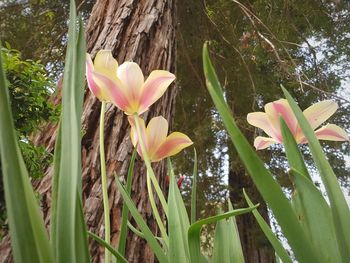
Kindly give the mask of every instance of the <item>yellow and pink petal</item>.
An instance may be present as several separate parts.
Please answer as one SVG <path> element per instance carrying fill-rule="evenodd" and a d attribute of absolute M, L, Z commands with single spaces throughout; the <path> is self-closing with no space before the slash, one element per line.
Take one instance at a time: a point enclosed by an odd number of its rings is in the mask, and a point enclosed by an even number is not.
<path fill-rule="evenodd" d="M 297 134 L 298 128 L 298 123 L 296 118 L 291 108 L 286 99 L 279 99 L 279 100 L 265 104 L 265 111 L 267 114 L 271 124 L 280 134 L 280 117 L 282 117 L 286 123 L 290 130 L 294 136 Z M 281 137 L 278 139 L 280 140 L 283 138 Z"/>
<path fill-rule="evenodd" d="M 266 113 L 262 112 L 252 112 L 247 115 L 247 119 L 248 123 L 263 130 L 266 134 L 275 139 L 279 141 L 281 141 L 281 136 L 280 132 L 277 128 L 279 127 L 274 127 L 272 126 L 268 117 Z"/>
<path fill-rule="evenodd" d="M 168 124 L 167 120 L 163 117 L 162 116 L 158 116 L 151 119 L 147 126 L 146 131 L 146 136 L 148 144 L 148 152 L 150 156 L 153 156 L 156 152 L 160 146 L 166 139 L 168 132 Z"/>
<path fill-rule="evenodd" d="M 254 148 L 255 146 L 256 150 L 260 150 L 265 149 L 273 144 L 277 143 L 281 143 L 280 142 L 272 138 L 259 136 L 255 138 L 254 143 Z"/>
<path fill-rule="evenodd" d="M 138 106 L 140 99 L 144 82 L 144 77 L 141 69 L 140 69 L 139 65 L 133 62 L 125 62 L 119 66 L 117 70 L 117 76 L 121 81 L 126 88 L 127 86 L 126 92 L 127 92 L 126 96 L 131 104 L 136 103 Z"/>
<path fill-rule="evenodd" d="M 182 133 L 178 132 L 172 132 L 166 139 L 159 147 L 155 153 L 151 158 L 152 162 L 160 161 L 160 160 L 178 153 L 185 148 L 193 144 L 189 137 Z"/>
<path fill-rule="evenodd" d="M 334 124 L 328 124 L 315 131 L 315 133 L 316 137 L 320 140 L 340 141 L 349 141 L 349 137 L 347 133 L 341 128 L 338 126 Z"/>
<path fill-rule="evenodd" d="M 313 129 L 315 129 L 328 119 L 335 113 L 338 108 L 338 106 L 336 102 L 332 100 L 325 100 L 314 104 L 305 110 L 303 111 L 304 115 Z"/>
<path fill-rule="evenodd" d="M 151 72 L 151 73 L 145 82 L 142 89 L 142 93 L 140 99 L 140 107 L 138 113 L 138 114 L 142 114 L 144 112 L 156 101 L 161 97 L 169 86 L 175 79 L 175 75 L 167 71 L 163 70 L 156 70 Z"/>

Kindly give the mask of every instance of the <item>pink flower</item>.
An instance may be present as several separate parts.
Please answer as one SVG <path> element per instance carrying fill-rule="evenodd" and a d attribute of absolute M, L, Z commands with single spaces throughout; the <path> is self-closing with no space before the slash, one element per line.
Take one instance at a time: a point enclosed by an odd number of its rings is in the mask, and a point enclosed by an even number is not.
<path fill-rule="evenodd" d="M 145 145 L 146 151 L 149 158 L 151 162 L 156 162 L 161 160 L 165 158 L 176 154 L 185 148 L 193 144 L 189 137 L 182 133 L 178 132 L 174 132 L 167 136 L 168 130 L 168 123 L 166 119 L 161 116 L 159 116 L 151 119 L 146 128 L 144 119 L 137 117 L 141 127 L 142 140 Z M 134 117 L 130 116 L 129 115 L 128 119 L 131 126 L 131 133 L 130 131 L 131 141 L 135 147 L 138 142 L 138 138 L 135 123 Z M 137 151 L 142 158 L 142 153 L 141 148 L 139 143 Z"/>
<path fill-rule="evenodd" d="M 255 112 L 247 114 L 247 119 L 248 123 L 263 130 L 269 137 L 265 137 L 259 136 L 255 138 L 254 145 L 257 150 L 264 149 L 275 143 L 283 143 L 279 118 L 282 116 L 288 126 L 298 144 L 303 144 L 308 142 L 298 124 L 297 120 L 292 111 L 286 99 L 281 99 L 265 105 L 265 112 Z M 338 107 L 337 103 L 331 100 L 327 100 L 316 103 L 303 111 L 304 115 L 314 130 L 334 114 Z M 315 135 L 319 140 L 348 141 L 349 137 L 343 129 L 336 125 L 332 124 L 328 124 L 315 131 Z"/>
<path fill-rule="evenodd" d="M 86 72 L 88 85 L 92 93 L 100 100 L 114 103 L 117 107 L 129 115 L 136 113 L 139 115 L 148 110 L 149 107 L 162 96 L 170 84 L 175 80 L 175 76 L 170 72 L 163 70 L 158 70 L 152 71 L 148 78 L 144 81 L 144 76 L 138 64 L 131 62 L 125 62 L 119 66 L 117 62 L 113 57 L 111 51 L 105 50 L 101 50 L 97 53 L 93 64 L 90 54 L 87 54 L 86 65 Z"/>

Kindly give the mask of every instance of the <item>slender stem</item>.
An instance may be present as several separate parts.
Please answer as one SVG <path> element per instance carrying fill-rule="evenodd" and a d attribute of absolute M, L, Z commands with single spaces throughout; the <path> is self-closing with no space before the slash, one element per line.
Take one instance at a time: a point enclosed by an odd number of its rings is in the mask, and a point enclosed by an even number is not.
<path fill-rule="evenodd" d="M 197 199 L 196 201 L 197 193 L 197 177 L 198 173 L 197 160 L 197 155 L 195 147 L 194 149 L 194 164 L 193 171 L 192 184 L 191 203 L 191 224 L 195 223 L 196 221 Z"/>
<path fill-rule="evenodd" d="M 104 145 L 104 118 L 106 103 L 105 101 L 102 101 L 101 109 L 100 122 L 100 136 L 99 140 L 100 146 L 100 151 L 101 173 L 101 179 L 102 191 L 103 199 L 104 215 L 105 237 L 105 242 L 110 245 L 110 215 L 108 199 L 107 179 L 106 172 L 105 154 Z M 110 263 L 110 259 L 111 257 L 110 252 L 106 247 L 105 250 L 105 263 Z"/>
<path fill-rule="evenodd" d="M 147 152 L 144 143 L 142 139 L 142 134 L 140 125 L 137 114 L 132 115 L 134 116 L 135 124 L 139 140 L 137 141 L 140 145 L 142 153 L 143 159 L 145 163 L 149 176 L 152 182 L 158 197 L 160 201 L 164 211 L 167 217 L 168 217 L 168 205 L 166 201 L 162 191 L 155 176 L 153 169 L 152 169 L 150 160 L 147 154 Z"/>
<path fill-rule="evenodd" d="M 166 246 L 169 247 L 169 241 L 166 230 L 160 216 L 155 202 L 153 193 L 152 188 L 151 182 L 148 171 L 147 173 L 147 186 L 149 198 L 153 213 L 159 228 L 161 233 L 161 235 Z"/>

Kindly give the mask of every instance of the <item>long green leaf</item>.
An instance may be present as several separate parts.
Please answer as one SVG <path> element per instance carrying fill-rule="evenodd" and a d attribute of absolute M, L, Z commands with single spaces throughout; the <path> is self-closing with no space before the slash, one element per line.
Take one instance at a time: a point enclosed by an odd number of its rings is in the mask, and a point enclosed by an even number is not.
<path fill-rule="evenodd" d="M 350 212 L 349 207 L 342 192 L 336 177 L 331 167 L 324 154 L 321 146 L 315 135 L 313 130 L 301 110 L 286 89 L 282 87 L 283 92 L 289 103 L 297 119 L 302 130 L 308 141 L 312 155 L 326 189 L 327 193 L 329 197 L 330 205 L 335 226 L 336 234 L 338 243 L 342 256 L 344 262 L 349 260 L 350 256 Z"/>
<path fill-rule="evenodd" d="M 221 219 L 223 220 L 220 220 L 216 223 L 214 239 L 213 253 L 212 260 L 213 263 L 230 263 L 230 245 L 229 241 L 231 237 L 228 234 L 228 223 L 225 219 Z M 223 211 L 218 212 L 221 214 L 222 212 Z"/>
<path fill-rule="evenodd" d="M 56 247 L 57 235 L 57 209 L 58 189 L 59 175 L 59 171 L 61 152 L 61 126 L 59 122 L 57 133 L 55 145 L 54 156 L 53 167 L 54 165 L 54 171 L 52 177 L 52 192 L 51 205 L 50 226 L 50 241 L 52 245 L 53 248 Z M 55 259 L 56 258 L 57 254 L 54 254 Z M 56 251 L 54 248 L 53 252 L 56 253 Z"/>
<path fill-rule="evenodd" d="M 307 233 L 309 237 L 322 256 L 324 262 L 341 262 L 340 252 L 336 240 L 335 230 L 331 210 L 322 194 L 311 181 L 292 168 L 290 174 L 295 185 L 296 190 L 294 195 L 295 199 L 294 204 L 295 207 L 302 225 Z"/>
<path fill-rule="evenodd" d="M 297 258 L 301 262 L 320 262 L 315 249 L 306 237 L 288 200 L 285 196 L 281 188 L 267 169 L 262 161 L 253 149 L 236 124 L 232 116 L 232 113 L 225 102 L 219 81 L 210 60 L 206 42 L 203 49 L 203 63 L 207 86 L 209 92 L 222 118 L 226 128 L 239 155 L 259 191 L 273 212 Z"/>
<path fill-rule="evenodd" d="M 125 203 L 128 207 L 129 210 L 131 214 L 135 220 L 138 226 L 141 230 L 144 235 L 144 237 L 147 241 L 152 250 L 156 256 L 160 263 L 167 262 L 168 262 L 167 258 L 165 254 L 162 250 L 156 239 L 144 220 L 141 215 L 138 211 L 135 205 L 126 191 L 124 187 L 119 180 L 120 179 L 116 176 L 115 175 L 115 180 L 117 187 L 119 190 L 123 198 Z"/>
<path fill-rule="evenodd" d="M 281 243 L 275 235 L 269 226 L 265 221 L 264 219 L 257 210 L 252 211 L 252 212 L 262 230 L 267 238 L 270 242 L 279 258 L 285 263 L 292 263 L 292 261 L 288 254 Z M 243 189 L 244 196 L 249 206 L 250 206 L 254 205 L 246 193 Z"/>
<path fill-rule="evenodd" d="M 123 204 L 122 211 L 122 216 L 120 232 L 119 238 L 118 251 L 121 255 L 125 255 L 125 250 L 127 234 L 128 226 L 127 227 L 128 217 L 129 211 L 127 206 L 124 202 Z M 130 196 L 132 185 L 132 181 L 134 168 L 135 160 L 137 152 L 137 147 L 135 147 L 133 152 L 129 166 L 127 175 L 126 190 L 129 196 Z"/>
<path fill-rule="evenodd" d="M 220 220 L 228 218 L 234 216 L 236 216 L 250 212 L 256 208 L 258 206 L 255 206 L 251 207 L 242 209 L 238 209 L 231 211 L 218 215 L 217 215 L 200 220 L 191 225 L 188 231 L 188 238 L 189 246 L 191 253 L 191 262 L 200 262 L 202 257 L 200 251 L 200 232 L 203 225 L 214 223 Z"/>
<path fill-rule="evenodd" d="M 79 32 L 77 32 L 77 27 L 76 10 L 74 1 L 72 0 L 70 4 L 70 20 L 68 34 L 68 41 L 63 83 L 62 94 L 61 143 L 61 152 L 58 183 L 56 223 L 56 240 L 53 241 L 55 244 L 57 262 L 89 262 L 86 257 L 80 258 L 88 253 L 86 244 L 83 240 L 84 238 L 76 229 L 84 230 L 85 228 L 83 219 L 80 215 L 79 206 L 81 191 L 81 117 L 83 100 L 85 71 L 85 42 L 83 33 L 82 22 L 79 23 Z"/>
<path fill-rule="evenodd" d="M 325 262 L 335 261 L 333 262 L 340 262 L 339 253 L 337 243 L 332 241 L 336 240 L 334 225 L 332 218 L 331 210 L 321 193 L 312 182 L 311 178 L 309 175 L 302 156 L 294 137 L 283 119 L 281 117 L 281 130 L 286 153 L 290 167 L 290 176 L 295 187 L 295 190 L 292 196 L 292 204 L 302 226 L 313 243 L 315 247 L 319 248 L 320 253 Z"/>
<path fill-rule="evenodd" d="M 168 167 L 170 171 L 170 181 L 168 198 L 169 214 L 168 222 L 169 242 L 169 249 L 168 256 L 169 262 L 175 262 L 173 263 L 181 262 L 185 263 L 190 261 L 188 246 L 187 233 L 189 226 L 189 222 L 187 213 L 180 193 L 176 182 L 174 173 L 171 164 L 170 159 L 168 162 Z"/>
<path fill-rule="evenodd" d="M 20 152 L 14 127 L 9 98 L 8 90 L 2 63 L 2 56 L 0 51 L 0 151 L 6 206 L 9 224 L 9 227 L 14 259 L 18 263 L 31 261 L 40 263 L 53 262 L 53 255 L 37 200 L 36 200 L 22 156 Z"/>
<path fill-rule="evenodd" d="M 304 160 L 296 142 L 294 137 L 288 127 L 283 118 L 280 118 L 280 123 L 282 136 L 286 154 L 288 161 L 290 167 L 295 169 L 299 171 L 305 176 L 309 179 L 311 180 L 311 178 L 309 174 Z"/>
<path fill-rule="evenodd" d="M 228 235 L 230 235 L 229 241 L 230 253 L 230 262 L 233 263 L 243 263 L 245 262 L 239 235 L 238 229 L 236 223 L 235 217 L 231 217 L 228 219 L 228 227 L 227 231 Z M 228 198 L 228 209 L 229 211 L 233 210 L 233 206 Z M 251 211 L 255 213 L 256 210 Z M 252 205 L 251 205 L 249 206 L 254 206 Z"/>
<path fill-rule="evenodd" d="M 145 239 L 145 235 L 140 231 L 133 226 L 129 221 L 127 221 L 127 225 L 128 227 L 133 233 L 142 238 Z M 164 244 L 164 242 L 162 238 L 160 237 L 155 236 L 155 237 L 160 243 Z"/>
<path fill-rule="evenodd" d="M 194 223 L 196 220 L 197 200 L 197 178 L 198 174 L 197 157 L 197 153 L 195 147 L 194 150 L 194 163 L 192 181 L 191 200 L 191 223 Z"/>
<path fill-rule="evenodd" d="M 117 260 L 122 263 L 126 263 L 128 262 L 122 255 L 106 242 L 98 236 L 95 234 L 91 232 L 87 232 L 89 236 L 99 243 L 100 244 L 106 248 L 110 251 L 112 255 L 114 255 Z"/>

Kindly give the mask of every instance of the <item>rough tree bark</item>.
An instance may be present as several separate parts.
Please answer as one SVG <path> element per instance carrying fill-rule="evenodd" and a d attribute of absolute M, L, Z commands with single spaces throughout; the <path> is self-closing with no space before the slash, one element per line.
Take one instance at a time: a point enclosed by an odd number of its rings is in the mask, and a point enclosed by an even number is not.
<path fill-rule="evenodd" d="M 86 30 L 88 52 L 94 56 L 99 49 L 110 49 L 118 62 L 131 61 L 138 63 L 146 76 L 154 69 L 165 69 L 175 73 L 175 0 L 122 0 L 118 1 L 102 0 L 97 0 L 91 13 Z M 103 209 L 100 179 L 99 146 L 98 137 L 100 102 L 87 90 L 84 99 L 83 123 L 84 135 L 82 139 L 83 193 L 85 216 L 88 227 L 91 231 L 103 237 Z M 114 184 L 113 173 L 125 178 L 132 151 L 132 147 L 129 137 L 129 126 L 126 116 L 110 103 L 107 107 L 105 122 L 105 146 L 107 166 L 109 200 L 111 216 L 111 233 L 113 246 L 118 243 L 120 224 L 122 199 Z M 145 170 L 139 157 L 135 166 L 135 171 L 132 189 L 132 197 L 136 205 L 153 230 L 156 230 L 147 196 Z M 126 256 L 130 262 L 154 262 L 153 256 L 145 241 L 130 233 L 128 237 Z M 143 115 L 148 121 L 151 117 L 161 115 L 171 121 L 173 115 L 176 90 L 172 85 L 162 98 Z M 46 176 L 41 182 L 34 182 L 36 189 L 42 196 L 42 208 L 46 223 L 49 223 L 51 191 L 51 180 L 52 166 L 46 170 Z M 41 131 L 35 138 L 35 144 L 45 144 L 48 150 L 53 152 L 57 127 L 51 123 Z M 12 262 L 8 236 L 0 246 L 1 262 Z M 90 250 L 93 262 L 103 262 L 103 249 L 91 242 Z M 164 186 L 164 178 L 165 166 L 163 162 L 154 166 L 160 184 Z"/>

